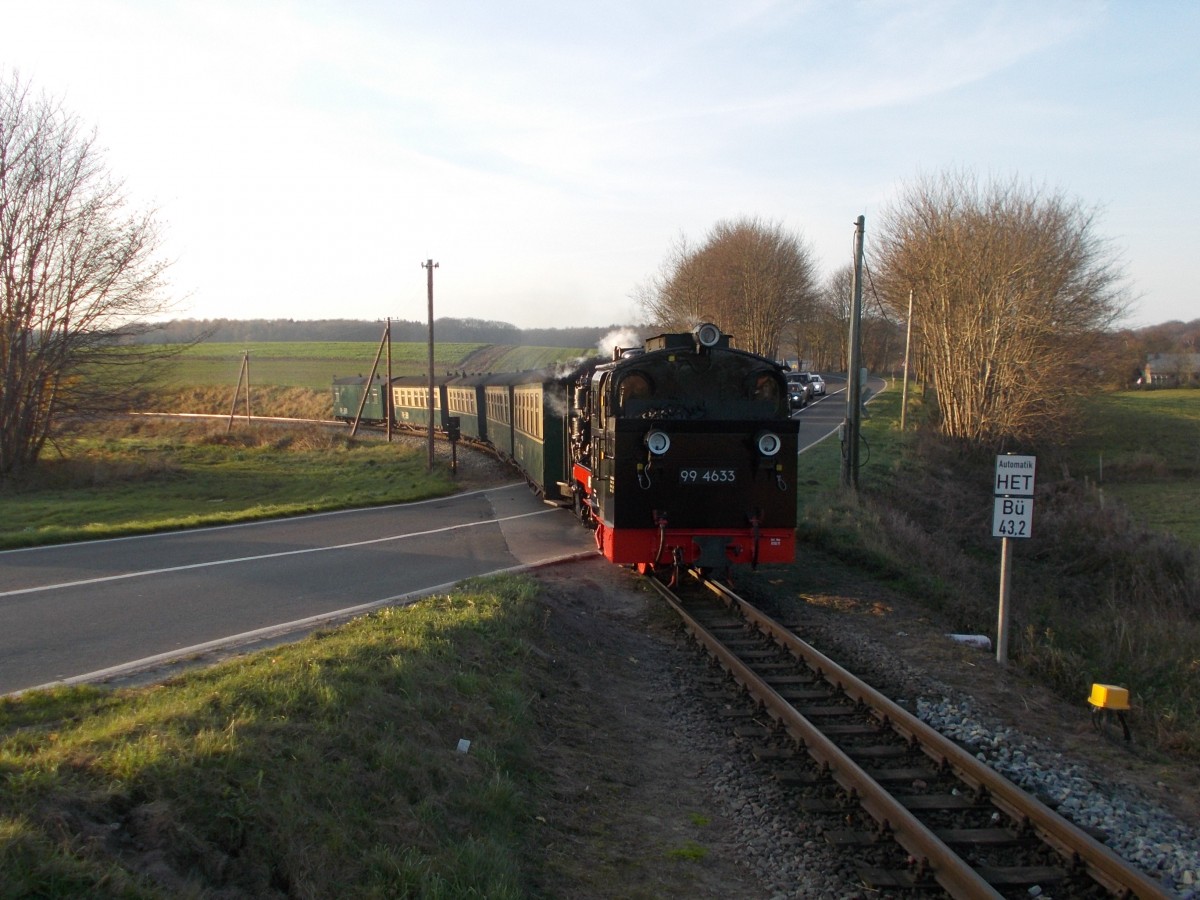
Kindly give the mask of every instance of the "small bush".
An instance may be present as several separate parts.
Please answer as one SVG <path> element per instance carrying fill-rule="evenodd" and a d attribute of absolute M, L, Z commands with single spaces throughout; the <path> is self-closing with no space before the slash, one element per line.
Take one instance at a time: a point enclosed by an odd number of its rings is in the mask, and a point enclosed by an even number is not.
<path fill-rule="evenodd" d="M 1170 470 L 1166 461 L 1161 455 L 1145 451 L 1138 451 L 1119 456 L 1105 463 L 1103 471 L 1105 480 L 1159 478 L 1167 476 Z"/>

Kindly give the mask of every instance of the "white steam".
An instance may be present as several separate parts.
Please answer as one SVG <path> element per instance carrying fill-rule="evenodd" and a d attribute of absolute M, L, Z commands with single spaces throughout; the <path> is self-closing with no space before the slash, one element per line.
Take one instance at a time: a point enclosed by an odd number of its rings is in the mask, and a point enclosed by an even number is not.
<path fill-rule="evenodd" d="M 613 359 L 615 348 L 641 348 L 645 342 L 635 329 L 629 328 L 611 330 L 597 342 L 597 349 L 601 357 L 605 359 Z"/>

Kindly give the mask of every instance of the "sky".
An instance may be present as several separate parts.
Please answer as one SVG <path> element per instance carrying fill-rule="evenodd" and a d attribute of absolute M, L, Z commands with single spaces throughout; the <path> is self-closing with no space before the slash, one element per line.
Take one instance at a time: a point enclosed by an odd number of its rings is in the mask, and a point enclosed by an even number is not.
<path fill-rule="evenodd" d="M 780 226 L 810 247 L 823 276 L 851 262 L 855 218 L 865 216 L 865 255 L 870 267 L 872 230 L 914 182 L 951 170 L 1062 194 L 1097 212 L 1093 232 L 1110 243 L 1125 275 L 1130 327 L 1200 318 L 1195 215 L 1188 210 L 1200 193 L 1200 2 L 1033 0 L 773 0 L 508 1 L 298 0 L 0 0 L 0 78 L 21 77 L 94 130 L 108 170 L 123 181 L 131 208 L 156 210 L 169 271 L 170 318 L 426 319 L 428 260 L 434 260 L 434 316 L 504 321 L 526 329 L 640 323 L 637 292 L 659 274 L 680 238 L 699 245 L 718 222 L 749 217 Z"/>

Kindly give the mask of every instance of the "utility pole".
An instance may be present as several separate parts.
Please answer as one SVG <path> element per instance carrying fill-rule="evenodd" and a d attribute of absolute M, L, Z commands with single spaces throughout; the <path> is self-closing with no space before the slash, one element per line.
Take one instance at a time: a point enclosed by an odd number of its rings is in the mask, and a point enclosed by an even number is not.
<path fill-rule="evenodd" d="M 245 408 L 247 425 L 249 426 L 251 422 L 250 377 L 250 350 L 245 350 L 239 372 L 238 383 L 236 388 L 227 428 L 227 434 L 231 431 L 243 381 L 246 387 Z"/>
<path fill-rule="evenodd" d="M 386 370 L 386 382 L 381 400 L 386 423 L 386 435 L 388 443 L 392 442 L 393 428 L 392 401 L 391 393 L 392 365 L 390 315 L 386 321 L 385 332 L 387 347 Z"/>
<path fill-rule="evenodd" d="M 434 430 L 435 426 L 434 415 L 435 395 L 434 352 L 433 274 L 433 269 L 440 266 L 431 259 L 421 264 L 427 271 L 428 319 L 428 377 L 429 381 L 428 410 L 428 430 L 427 445 L 428 455 L 427 468 L 432 471 L 434 464 Z"/>
<path fill-rule="evenodd" d="M 910 346 L 911 340 L 912 316 L 914 292 L 910 288 L 908 306 L 908 312 L 906 328 L 906 338 L 904 359 L 900 429 L 903 433 L 905 428 L 909 374 Z"/>
<path fill-rule="evenodd" d="M 854 244 L 853 290 L 848 353 L 847 411 L 843 429 L 842 468 L 842 485 L 858 490 L 859 450 L 859 436 L 861 420 L 861 386 L 859 372 L 861 364 L 861 352 L 862 264 L 865 217 L 861 215 L 856 220 Z"/>

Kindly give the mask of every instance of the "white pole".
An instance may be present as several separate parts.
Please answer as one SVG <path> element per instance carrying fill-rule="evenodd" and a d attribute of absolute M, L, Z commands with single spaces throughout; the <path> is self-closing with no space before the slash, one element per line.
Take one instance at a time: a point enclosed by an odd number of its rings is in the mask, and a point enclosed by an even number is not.
<path fill-rule="evenodd" d="M 1006 666 L 1008 650 L 1009 616 L 1009 602 L 1011 582 L 1011 543 L 1009 538 L 1003 536 L 1001 547 L 1002 551 L 1000 577 L 999 612 L 998 618 L 996 660 L 1002 666 Z"/>
<path fill-rule="evenodd" d="M 910 289 L 909 295 L 903 372 L 902 399 L 900 426 L 901 431 L 905 431 L 905 426 L 907 403 L 911 333 L 913 301 L 914 290 Z"/>

